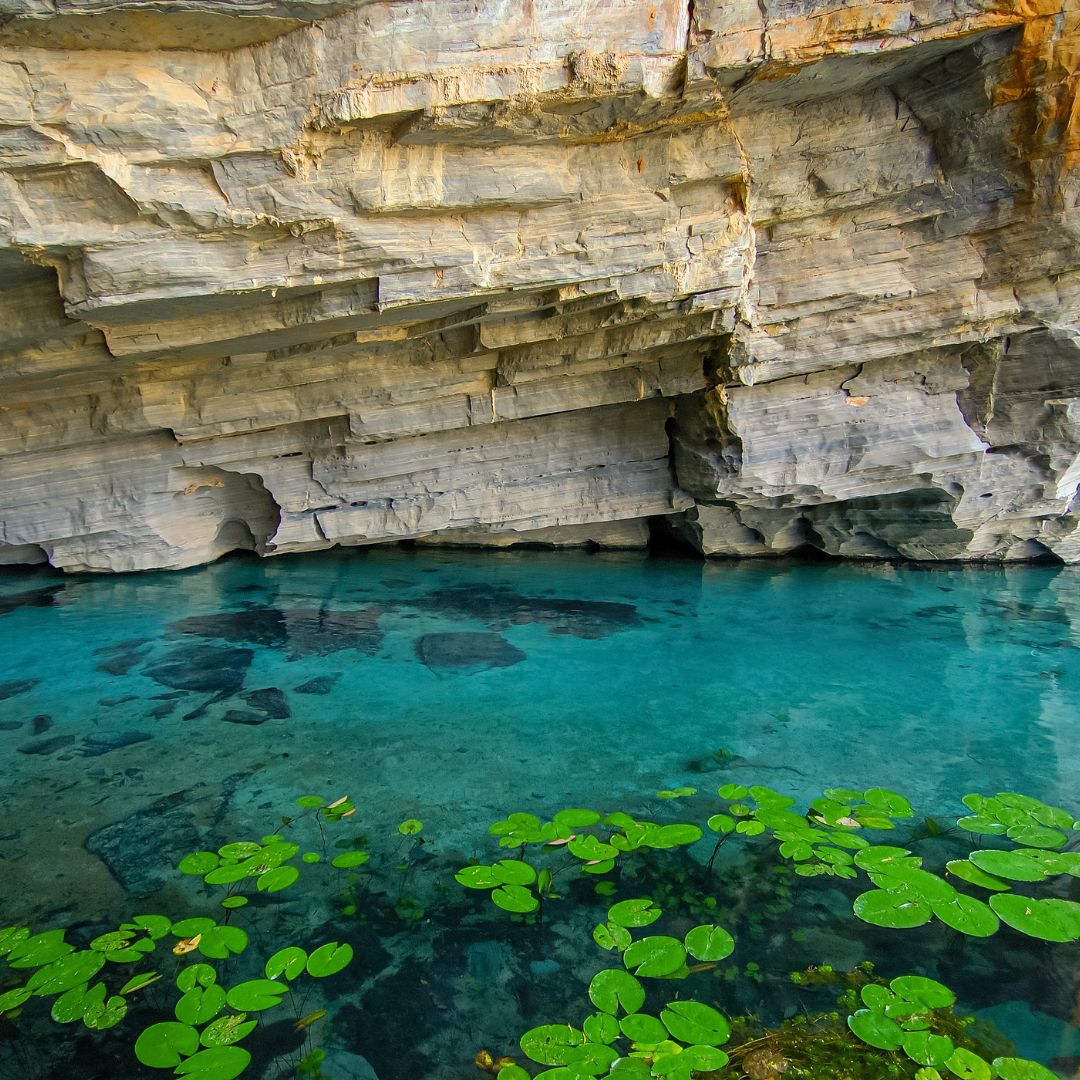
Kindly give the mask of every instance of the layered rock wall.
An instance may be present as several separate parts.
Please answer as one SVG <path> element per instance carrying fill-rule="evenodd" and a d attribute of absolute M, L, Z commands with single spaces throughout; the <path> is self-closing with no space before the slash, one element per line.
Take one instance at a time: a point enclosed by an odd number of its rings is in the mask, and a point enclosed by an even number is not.
<path fill-rule="evenodd" d="M 403 539 L 464 542 L 643 543 L 646 520 L 662 518 L 709 555 L 779 554 L 808 544 L 844 556 L 1080 560 L 1073 504 L 1080 475 L 1080 240 L 1077 235 L 1079 10 L 1075 0 L 958 0 L 832 5 L 816 0 L 385 2 L 0 2 L 0 561 L 48 561 L 65 569 L 120 570 L 191 566 L 240 547 L 266 554 Z"/>

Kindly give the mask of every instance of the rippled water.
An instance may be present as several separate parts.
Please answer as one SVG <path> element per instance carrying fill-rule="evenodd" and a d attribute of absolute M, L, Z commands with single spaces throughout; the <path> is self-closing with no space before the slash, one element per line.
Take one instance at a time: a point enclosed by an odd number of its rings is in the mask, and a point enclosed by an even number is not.
<path fill-rule="evenodd" d="M 322 1043 L 362 1054 L 380 1079 L 478 1077 L 471 1058 L 482 1047 L 510 1053 L 524 1026 L 584 1016 L 583 984 L 606 960 L 588 934 L 603 909 L 585 881 L 537 927 L 519 926 L 451 879 L 464 860 L 496 856 L 486 825 L 511 811 L 583 806 L 661 820 L 705 820 L 719 782 L 762 783 L 807 800 L 829 785 L 899 788 L 928 816 L 956 817 L 964 791 L 1022 790 L 1076 809 L 1080 772 L 1080 574 L 1056 567 L 949 569 L 847 564 L 717 563 L 616 554 L 426 552 L 375 549 L 264 561 L 238 559 L 178 574 L 66 579 L 19 569 L 0 574 L 0 737 L 7 777 L 0 799 L 0 900 L 8 919 L 97 930 L 141 909 L 179 916 L 207 902 L 169 869 L 188 850 L 274 830 L 299 793 L 351 794 L 361 809 L 344 836 L 365 835 L 374 868 L 354 916 L 336 891 L 285 893 L 237 914 L 239 925 L 270 923 L 293 940 L 349 939 L 358 949 L 352 969 L 319 987 L 331 994 Z M 851 898 L 818 880 L 800 886 L 794 910 L 774 911 L 768 881 L 730 855 L 712 880 L 701 875 L 708 848 L 695 861 L 660 858 L 637 884 L 690 906 L 716 895 L 740 944 L 732 962 L 760 964 L 760 978 L 708 982 L 703 991 L 727 1010 L 782 1015 L 798 1003 L 786 973 L 817 961 L 847 967 L 869 957 L 888 975 L 918 967 L 958 987 L 964 1006 L 1001 1023 L 1026 1053 L 1072 1076 L 1076 1068 L 1077 951 L 1003 934 L 982 943 L 936 928 L 882 932 L 839 916 Z M 80 1063 L 79 1077 L 143 1075 L 122 1042 L 65 1030 L 61 1042 Z M 2 1075 L 72 1075 L 66 1048 L 38 1057 L 9 1028 L 0 1032 Z M 286 1022 L 269 1027 L 255 1072 L 272 1077 L 297 1039 Z M 424 820 L 427 845 L 402 845 L 395 826 L 407 816 Z M 656 800 L 655 790 L 687 783 L 701 793 L 676 804 Z M 370 1076 L 358 1061 L 339 1056 L 340 1076 Z"/>

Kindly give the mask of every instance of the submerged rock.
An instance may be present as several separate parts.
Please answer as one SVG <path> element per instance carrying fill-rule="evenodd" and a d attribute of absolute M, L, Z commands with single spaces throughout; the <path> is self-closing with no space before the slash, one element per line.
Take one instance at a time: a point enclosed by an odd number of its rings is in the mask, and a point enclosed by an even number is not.
<path fill-rule="evenodd" d="M 285 650 L 291 659 L 314 655 L 325 655 L 349 649 L 372 653 L 381 645 L 382 634 L 377 625 L 379 612 L 366 609 L 352 610 L 333 610 L 322 608 L 282 608 L 254 605 L 242 611 L 189 617 L 170 623 L 169 630 L 172 634 L 197 636 Z"/>
<path fill-rule="evenodd" d="M 49 738 L 21 745 L 17 748 L 20 753 L 27 755 L 50 755 L 69 746 L 75 742 L 75 736 L 68 734 L 60 734 Z"/>
<path fill-rule="evenodd" d="M 142 670 L 145 675 L 162 685 L 178 689 L 201 693 L 234 693 L 241 688 L 254 655 L 250 648 L 231 648 L 209 645 L 179 645 L 168 650 L 164 657 L 145 666 Z"/>
<path fill-rule="evenodd" d="M 42 680 L 34 678 L 29 679 L 17 680 L 4 682 L 0 682 L 0 701 L 6 700 L 27 692 L 35 687 Z"/>
<path fill-rule="evenodd" d="M 294 692 L 307 695 L 324 695 L 329 694 L 340 677 L 340 673 L 332 675 L 315 677 L 294 688 Z"/>
<path fill-rule="evenodd" d="M 112 735 L 95 735 L 84 738 L 79 751 L 84 757 L 99 757 L 116 750 L 150 740 L 152 736 L 145 732 L 130 731 Z"/>
<path fill-rule="evenodd" d="M 253 708 L 260 710 L 268 719 L 287 719 L 291 717 L 291 709 L 284 693 L 280 688 L 271 687 L 251 691 L 242 695 L 244 700 Z"/>
<path fill-rule="evenodd" d="M 449 632 L 424 635 L 415 640 L 415 653 L 427 667 L 434 670 L 474 668 L 478 670 L 512 666 L 526 659 L 526 654 L 496 633 L 474 632 Z"/>
<path fill-rule="evenodd" d="M 147 897 L 176 878 L 175 866 L 183 856 L 200 848 L 200 836 L 190 811 L 177 808 L 157 811 L 151 806 L 150 811 L 142 810 L 105 826 L 90 834 L 84 845 L 87 851 L 101 859 L 118 883 L 134 898 Z"/>

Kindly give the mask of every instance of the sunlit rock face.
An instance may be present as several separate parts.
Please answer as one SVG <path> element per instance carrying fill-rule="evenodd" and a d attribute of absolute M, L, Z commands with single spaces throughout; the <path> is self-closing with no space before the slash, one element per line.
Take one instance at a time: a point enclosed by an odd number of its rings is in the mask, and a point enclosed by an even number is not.
<path fill-rule="evenodd" d="M 849 557 L 1080 560 L 1073 503 L 1080 477 L 1080 240 L 1077 235 L 1080 8 L 1074 0 L 939 0 L 835 6 L 809 0 L 394 2 L 272 0 L 0 0 L 0 562 L 47 561 L 73 571 L 195 566 L 236 548 L 266 554 L 393 541 L 643 545 L 649 520 L 663 519 L 708 555 L 779 554 L 807 545 Z"/>

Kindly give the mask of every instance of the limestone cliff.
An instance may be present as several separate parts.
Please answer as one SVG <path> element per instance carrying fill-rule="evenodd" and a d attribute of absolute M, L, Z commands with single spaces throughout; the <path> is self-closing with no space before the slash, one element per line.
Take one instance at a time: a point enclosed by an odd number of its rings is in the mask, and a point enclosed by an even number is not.
<path fill-rule="evenodd" d="M 1070 0 L 319 0 L 0 0 L 0 561 L 44 561 L 73 571 L 188 567 L 240 547 L 267 554 L 410 538 L 476 542 L 643 543 L 646 519 L 664 518 L 707 554 L 769 554 L 808 544 L 839 555 L 977 559 L 1080 558 L 1074 502 L 1080 477 L 1080 118 L 1080 1 Z"/>

